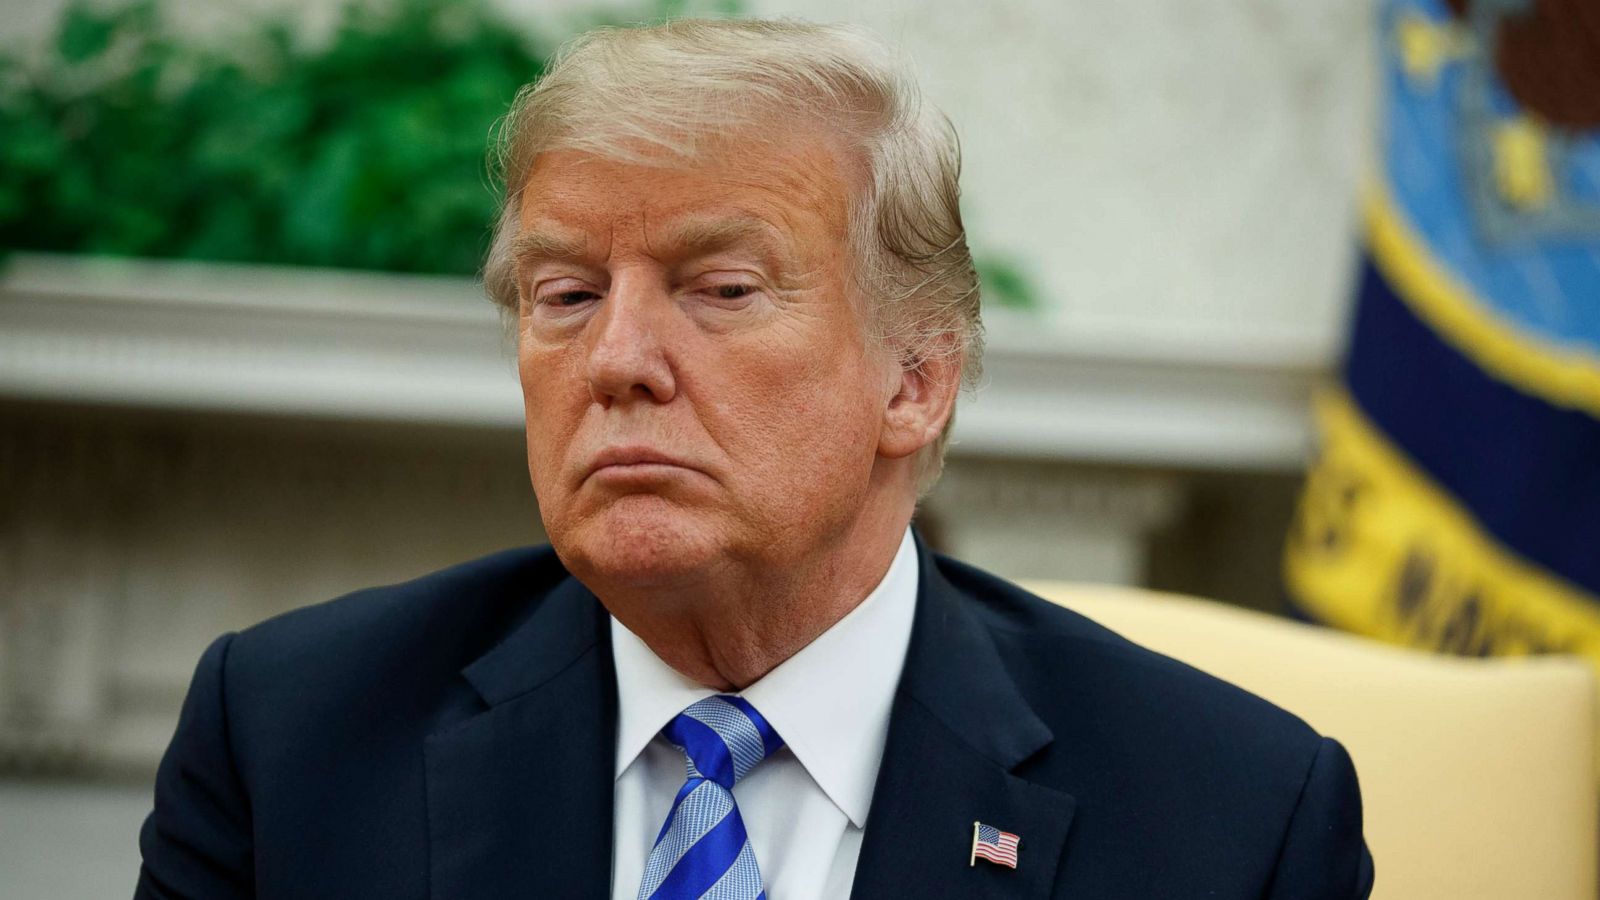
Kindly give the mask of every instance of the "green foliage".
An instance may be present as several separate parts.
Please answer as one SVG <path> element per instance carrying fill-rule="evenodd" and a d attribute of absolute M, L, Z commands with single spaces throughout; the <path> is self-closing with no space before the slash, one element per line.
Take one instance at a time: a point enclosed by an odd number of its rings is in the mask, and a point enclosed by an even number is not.
<path fill-rule="evenodd" d="M 1031 282 L 1020 266 L 1006 258 L 979 255 L 975 262 L 985 300 L 1005 307 L 1026 310 L 1038 309 L 1039 301 Z"/>
<path fill-rule="evenodd" d="M 156 0 L 137 0 L 112 10 L 80 2 L 65 11 L 52 51 L 39 63 L 0 54 L 0 248 L 103 253 L 466 274 L 477 271 L 496 201 L 484 160 L 490 133 L 520 86 L 539 76 L 555 43 L 497 19 L 483 0 L 399 0 L 350 4 L 330 39 L 308 47 L 282 22 L 260 21 L 216 48 L 182 37 L 164 22 Z"/>

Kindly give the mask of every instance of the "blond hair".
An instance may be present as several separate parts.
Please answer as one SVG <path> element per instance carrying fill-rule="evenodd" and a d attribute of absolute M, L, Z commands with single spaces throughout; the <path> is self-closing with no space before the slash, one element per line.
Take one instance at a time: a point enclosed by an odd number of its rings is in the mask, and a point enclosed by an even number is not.
<path fill-rule="evenodd" d="M 519 297 L 510 249 L 518 228 L 521 192 L 536 157 L 547 150 L 572 149 L 638 162 L 694 161 L 715 138 L 777 117 L 822 123 L 856 147 L 868 177 L 849 205 L 856 280 L 875 338 L 910 368 L 939 355 L 960 354 L 963 385 L 974 385 L 981 367 L 982 331 L 978 282 L 959 211 L 960 144 L 948 120 L 925 100 L 908 64 L 876 37 L 854 27 L 786 21 L 680 20 L 648 27 L 598 29 L 577 37 L 559 50 L 546 74 L 520 91 L 498 132 L 492 160 L 505 190 L 484 272 L 485 287 L 494 301 L 514 316 Z M 939 475 L 951 428 L 949 423 L 918 460 L 918 491 L 925 493 Z"/>

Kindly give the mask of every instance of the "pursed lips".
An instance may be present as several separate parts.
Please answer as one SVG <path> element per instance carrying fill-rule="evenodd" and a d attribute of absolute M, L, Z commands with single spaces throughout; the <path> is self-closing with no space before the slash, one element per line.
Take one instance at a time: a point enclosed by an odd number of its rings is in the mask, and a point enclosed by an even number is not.
<path fill-rule="evenodd" d="M 659 467 L 671 467 L 705 474 L 701 469 L 687 462 L 649 447 L 639 446 L 612 447 L 602 451 L 593 458 L 584 477 L 586 479 L 604 470 L 613 469 L 624 471 L 631 469 L 642 472 Z"/>

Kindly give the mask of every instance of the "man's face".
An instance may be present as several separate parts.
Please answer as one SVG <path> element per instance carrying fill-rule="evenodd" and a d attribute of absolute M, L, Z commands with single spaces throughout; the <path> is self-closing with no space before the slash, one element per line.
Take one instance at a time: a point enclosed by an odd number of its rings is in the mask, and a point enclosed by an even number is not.
<path fill-rule="evenodd" d="M 551 151 L 538 157 L 523 193 L 518 244 L 520 378 L 524 393 L 530 473 L 547 531 L 567 567 L 585 581 L 636 586 L 689 584 L 723 566 L 785 565 L 843 535 L 865 502 L 888 403 L 898 383 L 898 368 L 866 340 L 859 303 L 853 301 L 846 210 L 851 184 L 831 145 L 803 132 L 784 142 L 740 144 L 692 167 L 641 166 L 574 151 Z"/>

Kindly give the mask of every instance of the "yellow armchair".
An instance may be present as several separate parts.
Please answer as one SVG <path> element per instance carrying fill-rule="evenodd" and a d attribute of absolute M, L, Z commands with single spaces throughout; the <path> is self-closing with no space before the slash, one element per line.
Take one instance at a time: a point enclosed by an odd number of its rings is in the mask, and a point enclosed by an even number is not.
<path fill-rule="evenodd" d="M 1376 866 L 1375 900 L 1595 900 L 1599 851 L 1593 678 L 1586 664 L 1571 658 L 1468 660 L 1428 655 L 1209 601 L 1126 588 L 1035 582 L 1025 586 L 1138 642 L 1228 680 L 1285 708 L 1346 745 L 1356 764 L 1365 803 L 1365 832 Z"/>

